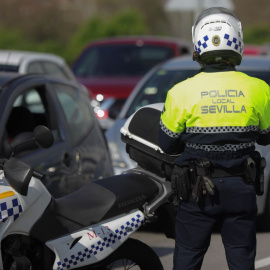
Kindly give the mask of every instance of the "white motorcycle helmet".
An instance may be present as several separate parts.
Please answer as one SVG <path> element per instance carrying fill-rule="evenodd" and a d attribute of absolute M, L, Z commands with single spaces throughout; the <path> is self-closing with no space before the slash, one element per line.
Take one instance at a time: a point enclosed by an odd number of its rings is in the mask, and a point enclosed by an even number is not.
<path fill-rule="evenodd" d="M 201 65 L 209 63 L 214 63 L 223 60 L 229 61 L 233 66 L 240 65 L 242 59 L 244 47 L 243 38 L 243 33 L 241 23 L 234 13 L 226 8 L 218 7 L 214 7 L 206 10 L 201 13 L 192 28 L 192 37 L 194 48 L 193 60 L 198 61 Z"/>

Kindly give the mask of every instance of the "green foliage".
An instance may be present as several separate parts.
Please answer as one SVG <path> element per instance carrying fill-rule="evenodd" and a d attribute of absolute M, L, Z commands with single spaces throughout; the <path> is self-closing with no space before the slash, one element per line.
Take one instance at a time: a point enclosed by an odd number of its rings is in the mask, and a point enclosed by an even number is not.
<path fill-rule="evenodd" d="M 37 28 L 35 24 L 30 30 L 29 26 L 25 29 L 17 29 L 7 28 L 0 25 L 0 29 L 1 33 L 0 38 L 0 49 L 28 50 L 53 53 L 64 57 L 68 63 L 71 63 L 72 61 L 86 44 L 94 40 L 105 37 L 110 37 L 124 35 L 138 35 L 147 33 L 147 29 L 144 20 L 139 11 L 135 9 L 120 12 L 109 18 L 104 19 L 104 16 L 95 16 L 90 19 L 79 28 L 77 32 L 73 33 L 69 39 L 62 39 L 59 37 L 60 32 L 55 30 L 51 31 L 45 23 L 44 27 Z M 38 25 L 42 25 L 40 18 Z"/>
<path fill-rule="evenodd" d="M 23 32 L 13 29 L 8 29 L 1 26 L 0 27 L 0 33 L 1 31 L 0 40 L 0 49 L 7 50 L 25 50 L 34 51 L 47 52 L 56 54 L 61 55 L 63 54 L 63 46 L 58 42 L 54 40 L 45 40 L 42 42 L 37 42 L 39 43 L 34 42 L 24 36 Z"/>
<path fill-rule="evenodd" d="M 42 52 L 52 53 L 63 57 L 63 46 L 60 42 L 53 40 L 46 40 L 41 43 L 35 45 L 35 48 L 32 48 L 32 50 Z"/>
<path fill-rule="evenodd" d="M 65 57 L 68 62 L 72 61 L 86 44 L 92 41 L 100 38 L 117 36 L 126 35 L 141 35 L 147 33 L 147 28 L 142 17 L 138 11 L 134 10 L 129 10 L 122 12 L 118 13 L 114 16 L 106 20 L 102 17 L 97 16 L 93 17 L 85 23 L 73 37 L 69 44 L 68 48 L 65 54 Z"/>
<path fill-rule="evenodd" d="M 3 49 L 17 49 L 19 48 L 23 50 L 23 49 L 27 49 L 29 46 L 29 45 L 26 40 L 25 42 L 22 33 L 16 30 L 12 29 L 7 29 L 1 26 L 0 27 L 0 33 L 1 31 L 0 40 L 0 48 Z"/>
<path fill-rule="evenodd" d="M 262 25 L 257 25 L 244 29 L 244 42 L 247 44 L 261 44 L 268 43 L 270 40 L 270 30 L 269 26 L 265 24 L 260 24 Z"/>
<path fill-rule="evenodd" d="M 147 32 L 146 25 L 139 11 L 129 10 L 128 10 L 113 17 L 107 26 L 107 31 L 106 35 L 108 36 L 127 35 L 137 35 L 144 34 Z"/>
<path fill-rule="evenodd" d="M 162 34 L 162 24 L 164 20 L 163 0 L 132 0 L 128 1 L 120 0 L 94 0 L 85 8 L 94 7 L 96 15 L 92 16 L 88 21 L 84 22 L 87 12 L 83 13 L 80 9 L 73 9 L 72 6 L 77 7 L 76 1 L 69 4 L 63 9 L 63 4 L 53 1 L 20 0 L 22 1 L 0 1 L 0 11 L 4 12 L 0 18 L 0 49 L 26 50 L 47 52 L 57 54 L 65 58 L 70 64 L 86 44 L 99 38 L 126 35 Z"/>

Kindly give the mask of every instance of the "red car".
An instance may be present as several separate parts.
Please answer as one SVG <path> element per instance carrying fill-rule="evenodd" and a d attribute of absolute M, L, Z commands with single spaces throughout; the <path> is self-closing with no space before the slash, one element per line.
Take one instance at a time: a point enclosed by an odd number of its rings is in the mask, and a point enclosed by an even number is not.
<path fill-rule="evenodd" d="M 256 45 L 249 44 L 245 44 L 244 50 L 244 54 L 247 55 L 269 55 L 270 53 L 270 48 L 266 46 Z"/>
<path fill-rule="evenodd" d="M 96 102 L 94 106 L 102 128 L 105 129 L 109 128 L 121 109 L 124 102 L 130 94 L 134 87 L 146 72 L 150 70 L 153 66 L 170 58 L 192 52 L 192 47 L 190 43 L 181 39 L 165 37 L 143 36 L 133 36 L 129 37 L 118 37 L 102 39 L 89 43 L 83 50 L 74 62 L 72 66 L 72 70 L 79 81 L 88 88 L 93 98 Z"/>

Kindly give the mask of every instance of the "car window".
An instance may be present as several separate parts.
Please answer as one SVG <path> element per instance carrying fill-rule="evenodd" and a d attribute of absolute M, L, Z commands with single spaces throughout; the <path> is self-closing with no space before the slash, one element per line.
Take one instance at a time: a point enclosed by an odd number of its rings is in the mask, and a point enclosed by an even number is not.
<path fill-rule="evenodd" d="M 10 65 L 0 64 L 0 71 L 13 72 L 18 72 L 19 68 L 19 66 Z"/>
<path fill-rule="evenodd" d="M 27 69 L 27 73 L 35 73 L 51 75 L 55 76 L 59 78 L 68 79 L 70 79 L 70 77 L 61 67 L 55 63 L 47 61 L 38 61 L 30 63 Z"/>
<path fill-rule="evenodd" d="M 44 68 L 43 70 L 42 66 L 40 62 L 34 62 L 30 63 L 27 69 L 27 73 L 33 73 L 44 74 Z"/>
<path fill-rule="evenodd" d="M 160 69 L 150 77 L 150 78 L 143 86 L 138 93 L 136 97 L 133 101 L 128 111 L 127 112 L 126 117 L 128 117 L 141 107 L 144 106 L 155 103 L 165 102 L 168 90 L 174 85 L 188 78 L 192 77 L 198 73 L 198 70 L 164 70 Z"/>
<path fill-rule="evenodd" d="M 49 110 L 48 101 L 45 94 L 45 88 L 41 86 L 29 89 L 18 95 L 13 104 L 11 112 L 9 116 L 6 124 L 6 128 L 8 139 L 10 143 L 18 136 L 21 135 L 28 136 L 28 135 L 33 137 L 31 134 L 36 126 L 40 125 L 44 125 L 50 129 L 53 133 L 55 141 L 59 141 L 60 137 L 57 127 L 53 123 L 52 118 L 53 112 Z"/>
<path fill-rule="evenodd" d="M 91 109 L 89 100 L 77 89 L 66 85 L 55 84 L 53 86 L 58 98 L 64 113 L 74 144 L 78 144 L 81 140 L 85 138 L 90 131 L 93 125 L 94 117 L 93 113 Z"/>
<path fill-rule="evenodd" d="M 45 108 L 40 96 L 40 95 L 36 89 L 31 89 L 19 96 L 17 98 L 13 106 L 15 107 L 22 106 L 26 107 L 30 112 L 35 113 L 45 113 Z"/>
<path fill-rule="evenodd" d="M 84 77 L 91 76 L 140 76 L 144 74 L 154 66 L 162 61 L 166 60 L 174 56 L 172 48 L 163 46 L 143 45 L 108 45 L 106 46 L 92 47 L 85 51 L 76 62 L 74 65 L 73 70 L 76 76 L 80 76 Z"/>
<path fill-rule="evenodd" d="M 57 77 L 65 79 L 69 79 L 68 75 L 66 74 L 60 66 L 54 63 L 50 62 L 43 62 L 42 64 L 46 74 L 51 75 L 57 76 Z"/>

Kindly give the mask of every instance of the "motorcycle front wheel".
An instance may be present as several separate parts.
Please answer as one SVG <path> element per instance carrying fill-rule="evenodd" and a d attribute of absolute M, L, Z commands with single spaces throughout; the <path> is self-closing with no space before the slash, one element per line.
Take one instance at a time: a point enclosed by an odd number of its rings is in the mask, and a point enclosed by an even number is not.
<path fill-rule="evenodd" d="M 106 258 L 102 267 L 95 268 L 93 269 L 106 270 L 163 270 L 162 264 L 159 258 L 155 252 L 147 245 L 138 240 L 130 238 L 121 246 L 107 258 Z"/>

